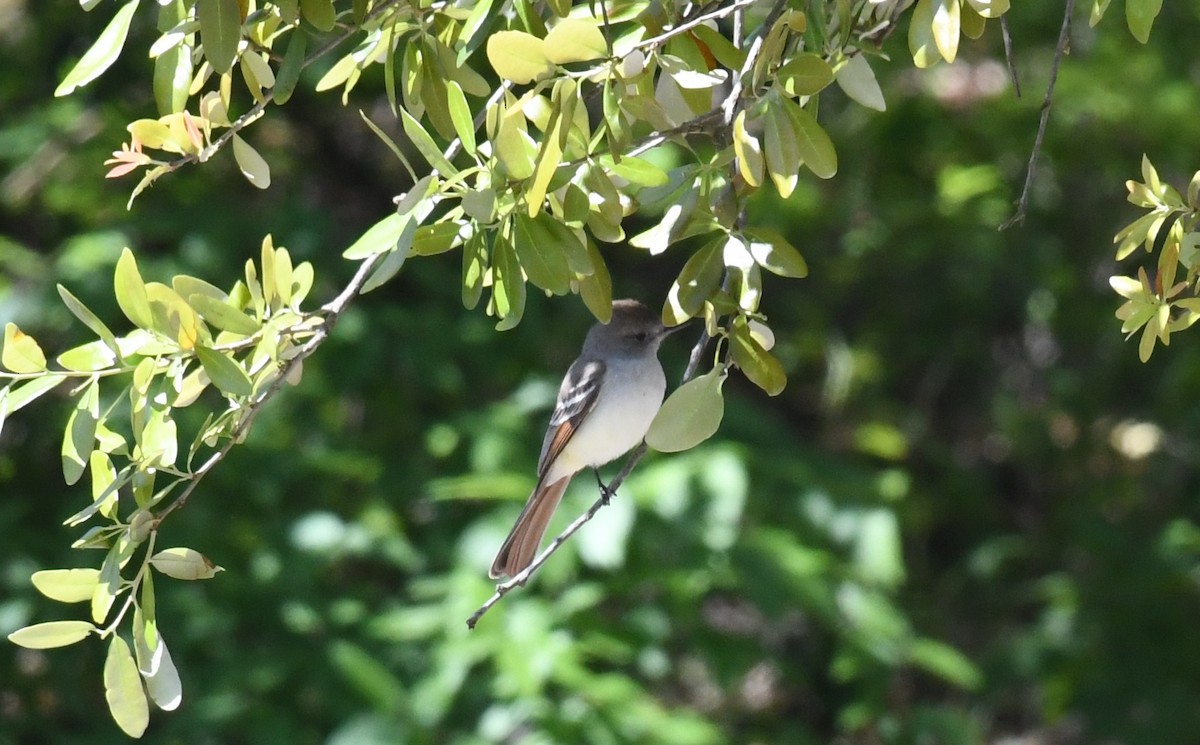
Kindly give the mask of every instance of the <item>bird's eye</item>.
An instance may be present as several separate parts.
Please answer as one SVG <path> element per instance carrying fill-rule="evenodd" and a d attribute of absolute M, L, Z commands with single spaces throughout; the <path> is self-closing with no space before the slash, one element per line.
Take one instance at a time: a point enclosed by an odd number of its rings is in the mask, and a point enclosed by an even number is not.
<path fill-rule="evenodd" d="M 639 342 L 644 342 L 647 337 L 647 333 L 644 331 L 638 331 L 633 334 L 634 339 Z"/>

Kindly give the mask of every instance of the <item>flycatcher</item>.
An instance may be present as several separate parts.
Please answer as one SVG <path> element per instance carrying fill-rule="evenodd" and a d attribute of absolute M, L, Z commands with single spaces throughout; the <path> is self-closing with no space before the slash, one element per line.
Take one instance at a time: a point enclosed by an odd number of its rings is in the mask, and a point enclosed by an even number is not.
<path fill-rule="evenodd" d="M 571 365 L 561 385 L 539 458 L 537 484 L 490 568 L 489 576 L 494 579 L 518 574 L 532 563 L 552 516 L 573 475 L 585 468 L 603 466 L 641 443 L 665 396 L 665 376 L 657 354 L 662 339 L 680 327 L 666 329 L 654 313 L 635 299 L 615 300 L 609 324 L 596 323 L 588 332 L 579 358 Z"/>

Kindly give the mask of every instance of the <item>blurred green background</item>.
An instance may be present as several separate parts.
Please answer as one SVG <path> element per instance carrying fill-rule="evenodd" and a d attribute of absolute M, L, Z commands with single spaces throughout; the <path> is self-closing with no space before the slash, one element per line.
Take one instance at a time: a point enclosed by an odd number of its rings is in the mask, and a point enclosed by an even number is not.
<path fill-rule="evenodd" d="M 765 302 L 790 385 L 774 400 L 734 376 L 720 436 L 684 455 L 648 457 L 613 502 L 523 590 L 510 595 L 469 633 L 463 621 L 491 592 L 485 568 L 527 494 L 554 390 L 590 320 L 578 299 L 532 297 L 524 323 L 504 335 L 459 302 L 457 254 L 412 261 L 394 281 L 355 304 L 329 343 L 306 364 L 303 382 L 268 406 L 249 438 L 165 527 L 159 544 L 196 547 L 228 570 L 207 583 L 158 582 L 159 625 L 184 679 L 183 707 L 153 716 L 146 741 L 172 743 L 874 743 L 1168 744 L 1200 742 L 1200 482 L 1193 467 L 1200 447 L 1200 344 L 1186 333 L 1143 366 L 1117 329 L 1111 235 L 1137 215 L 1122 187 L 1147 152 L 1166 180 L 1182 186 L 1200 163 L 1200 72 L 1194 48 L 1200 5 L 1167 2 L 1147 48 L 1130 38 L 1118 8 L 1094 31 L 1080 8 L 1025 226 L 998 233 L 1020 189 L 1061 19 L 1060 3 L 1020 3 L 1010 16 L 1023 98 L 1008 83 L 997 29 L 963 49 L 956 65 L 916 72 L 907 61 L 903 29 L 887 43 L 895 63 L 876 62 L 890 110 L 873 114 L 830 92 L 820 109 L 842 161 L 834 181 L 806 180 L 786 204 L 766 190 L 749 217 L 785 233 L 809 260 L 809 279 L 768 283 Z M 132 246 L 148 280 L 183 272 L 229 287 L 266 233 L 317 268 L 316 302 L 330 298 L 354 270 L 339 254 L 407 188 L 402 169 L 335 94 L 310 93 L 322 70 L 310 69 L 291 103 L 254 127 L 249 138 L 272 162 L 274 186 L 260 193 L 239 177 L 229 154 L 164 179 L 125 211 L 131 181 L 104 181 L 102 162 L 124 139 L 123 123 L 153 112 L 147 48 L 154 30 L 136 22 L 125 56 L 108 74 L 70 99 L 51 98 L 56 83 L 102 28 L 113 7 L 84 15 L 74 3 L 0 2 L 0 322 L 14 320 L 52 351 L 87 340 L 54 292 L 58 280 L 119 328 L 110 275 L 122 245 Z M 66 402 L 45 399 L 5 424 L 0 449 L 0 630 L 84 613 L 39 597 L 27 580 L 34 569 L 99 565 L 99 555 L 67 549 L 75 534 L 59 524 L 88 498 L 62 484 L 58 453 Z M 93 641 L 42 653 L 0 643 L 0 743 L 123 743 L 102 699 L 103 646 Z M 634 248 L 605 247 L 618 294 L 658 303 L 689 253 L 680 248 L 654 260 Z M 364 79 L 356 102 L 377 121 L 389 121 L 380 79 Z M 592 502 L 595 486 L 582 477 L 568 495 L 561 523 Z M 682 372 L 689 341 L 673 337 L 662 356 L 672 379 Z"/>

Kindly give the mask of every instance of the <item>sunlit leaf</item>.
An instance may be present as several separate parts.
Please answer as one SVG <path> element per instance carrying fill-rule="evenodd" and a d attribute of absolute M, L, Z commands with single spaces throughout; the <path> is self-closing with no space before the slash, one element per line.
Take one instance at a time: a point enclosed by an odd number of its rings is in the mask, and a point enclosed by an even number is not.
<path fill-rule="evenodd" d="M 830 137 L 809 112 L 792 102 L 784 100 L 783 104 L 793 124 L 796 148 L 803 163 L 817 176 L 824 179 L 832 178 L 837 172 L 837 155 Z"/>
<path fill-rule="evenodd" d="M 859 54 L 851 57 L 836 71 L 836 79 L 839 86 L 854 101 L 868 108 L 878 111 L 886 111 L 886 104 L 880 86 L 868 61 L 864 55 Z"/>
<path fill-rule="evenodd" d="M 227 394 L 237 397 L 249 396 L 253 389 L 252 382 L 243 367 L 225 354 L 210 349 L 201 345 L 197 345 L 194 350 L 208 376 L 217 387 Z"/>
<path fill-rule="evenodd" d="M 149 707 L 136 664 L 126 641 L 118 635 L 114 635 L 110 644 L 104 667 L 104 677 L 105 695 L 111 714 L 121 730 L 131 737 L 141 737 L 149 723 Z"/>
<path fill-rule="evenodd" d="M 234 157 L 243 176 L 256 188 L 265 189 L 269 187 L 271 182 L 270 168 L 268 164 L 257 151 L 238 135 L 233 135 L 233 151 Z"/>
<path fill-rule="evenodd" d="M 58 283 L 57 288 L 62 301 L 71 312 L 106 344 L 114 353 L 117 349 L 115 337 L 104 322 L 89 309 L 84 304 L 62 285 Z"/>
<path fill-rule="evenodd" d="M 937 47 L 932 29 L 934 10 L 934 3 L 941 0 L 919 0 L 909 18 L 908 45 L 915 64 L 918 68 L 928 68 L 942 59 Z"/>
<path fill-rule="evenodd" d="M 522 214 L 517 214 L 514 219 L 512 238 L 513 247 L 521 265 L 531 283 L 554 294 L 564 294 L 569 290 L 571 274 L 563 249 L 559 246 L 546 240 L 540 240 L 544 234 L 535 225 L 534 220 Z"/>
<path fill-rule="evenodd" d="M 18 629 L 10 633 L 7 638 L 16 645 L 30 649 L 46 649 L 66 646 L 81 641 L 97 628 L 87 621 L 65 620 L 40 623 Z"/>
<path fill-rule="evenodd" d="M 800 253 L 784 238 L 770 229 L 762 228 L 755 228 L 746 231 L 746 236 L 749 240 L 747 246 L 756 263 L 769 271 L 784 277 L 801 278 L 807 276 L 808 270 L 806 263 Z"/>
<path fill-rule="evenodd" d="M 512 30 L 496 32 L 487 39 L 486 52 L 489 61 L 496 73 L 502 78 L 518 84 L 525 84 L 549 75 L 553 72 L 554 66 L 547 58 L 544 41 L 526 32 Z"/>
<path fill-rule="evenodd" d="M 215 565 L 209 559 L 193 549 L 178 547 L 159 551 L 150 558 L 151 565 L 157 570 L 165 575 L 175 579 L 188 580 L 208 579 L 213 577 L 224 568 Z"/>
<path fill-rule="evenodd" d="M 725 267 L 723 259 L 724 239 L 719 239 L 711 242 L 693 254 L 685 264 L 670 290 L 663 311 L 663 322 L 672 326 L 677 325 L 697 315 L 704 306 L 705 301 L 719 288 Z"/>
<path fill-rule="evenodd" d="M 718 429 L 724 413 L 724 404 L 721 388 L 726 376 L 721 368 L 715 368 L 709 372 L 683 384 L 668 397 L 653 420 L 645 438 L 648 446 L 660 452 L 677 452 L 689 449 L 710 438 Z"/>
<path fill-rule="evenodd" d="M 515 252 L 508 241 L 502 236 L 498 236 L 493 247 L 492 264 L 492 274 L 493 302 L 497 315 L 501 320 L 497 327 L 500 331 L 515 327 L 523 314 L 526 297 L 525 280 Z"/>
<path fill-rule="evenodd" d="M 790 96 L 808 96 L 817 94 L 834 80 L 834 73 L 828 62 L 817 54 L 809 52 L 797 55 L 779 68 L 776 74 L 779 81 Z"/>
<path fill-rule="evenodd" d="M 34 586 L 46 597 L 64 603 L 73 603 L 89 601 L 99 580 L 99 570 L 91 568 L 75 568 L 73 569 L 64 569 L 44 570 L 33 573 L 31 580 Z"/>
<path fill-rule="evenodd" d="M 544 40 L 544 56 L 551 64 L 565 64 L 599 59 L 607 55 L 607 43 L 599 27 L 594 23 L 577 19 L 565 18 L 552 27 Z"/>
<path fill-rule="evenodd" d="M 767 170 L 781 198 L 785 199 L 791 195 L 798 181 L 798 171 L 800 164 L 800 152 L 797 144 L 795 127 L 782 102 L 778 101 L 768 107 L 764 116 L 764 139 L 766 164 Z"/>
<path fill-rule="evenodd" d="M 1147 43 L 1153 24 L 1161 9 L 1164 0 L 1126 0 L 1125 4 L 1127 24 L 1132 35 L 1142 44 Z"/>
<path fill-rule="evenodd" d="M 336 13 L 333 0 L 300 0 L 300 7 L 303 18 L 319 30 L 326 32 L 332 30 L 336 22 Z"/>
<path fill-rule="evenodd" d="M 135 326 L 145 329 L 152 328 L 152 316 L 145 285 L 139 272 L 134 256 L 128 248 L 124 248 L 116 266 L 114 281 L 115 296 L 119 307 L 126 316 Z"/>
<path fill-rule="evenodd" d="M 10 322 L 5 325 L 3 348 L 0 359 L 5 368 L 15 373 L 26 374 L 41 372 L 46 370 L 46 358 L 43 351 L 34 338 L 24 333 L 14 323 Z"/>
<path fill-rule="evenodd" d="M 92 46 L 85 53 L 54 91 L 56 97 L 65 96 L 96 79 L 116 61 L 123 48 L 134 12 L 139 4 L 139 0 L 131 0 L 120 8 Z"/>
<path fill-rule="evenodd" d="M 783 390 L 786 384 L 786 376 L 779 362 L 752 337 L 746 324 L 743 319 L 739 319 L 733 326 L 730 338 L 730 348 L 735 362 L 747 377 L 756 385 L 772 396 L 777 395 Z"/>
<path fill-rule="evenodd" d="M 938 51 L 947 62 L 953 62 L 956 58 L 961 32 L 960 9 L 960 0 L 934 0 L 933 16 L 931 24 L 931 29 Z"/>
<path fill-rule="evenodd" d="M 405 132 L 414 145 L 430 165 L 446 178 L 453 176 L 459 172 L 445 157 L 432 138 L 412 115 L 402 109 L 400 112 Z"/>

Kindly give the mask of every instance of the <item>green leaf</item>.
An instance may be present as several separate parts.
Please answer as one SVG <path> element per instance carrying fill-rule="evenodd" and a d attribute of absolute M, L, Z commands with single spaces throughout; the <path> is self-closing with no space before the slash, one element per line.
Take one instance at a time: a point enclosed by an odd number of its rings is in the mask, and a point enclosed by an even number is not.
<path fill-rule="evenodd" d="M 114 291 L 118 305 L 129 320 L 138 328 L 149 329 L 153 327 L 153 318 L 145 285 L 138 270 L 135 257 L 126 246 L 117 262 L 114 280 Z"/>
<path fill-rule="evenodd" d="M 544 54 L 548 62 L 557 65 L 594 60 L 608 56 L 608 47 L 604 35 L 595 23 L 577 19 L 565 18 L 551 28 L 544 41 Z"/>
<path fill-rule="evenodd" d="M 87 467 L 88 461 L 95 446 L 95 435 L 98 418 L 96 411 L 98 407 L 98 381 L 93 380 L 86 392 L 80 399 L 79 404 L 72 413 L 65 428 L 61 451 L 64 479 L 68 485 L 76 483 Z"/>
<path fill-rule="evenodd" d="M 8 639 L 19 646 L 30 649 L 46 649 L 66 646 L 81 641 L 97 628 L 87 621 L 67 620 L 40 623 L 18 629 L 8 635 Z"/>
<path fill-rule="evenodd" d="M 444 221 L 432 225 L 422 226 L 415 230 L 411 248 L 412 254 L 420 256 L 431 256 L 446 252 L 460 243 L 463 230 L 463 226 L 454 221 Z"/>
<path fill-rule="evenodd" d="M 713 241 L 694 253 L 685 264 L 670 290 L 662 314 L 663 322 L 670 326 L 675 326 L 697 315 L 704 306 L 705 301 L 719 289 L 724 270 L 723 251 L 725 240 L 721 238 Z"/>
<path fill-rule="evenodd" d="M 787 103 L 777 98 L 767 109 L 764 116 L 764 139 L 767 170 L 781 198 L 786 199 L 792 194 L 798 181 L 798 171 L 800 163 L 800 155 L 795 128 L 793 121 L 784 107 Z"/>
<path fill-rule="evenodd" d="M 772 396 L 778 395 L 786 386 L 786 376 L 779 362 L 752 337 L 744 317 L 739 317 L 734 323 L 730 337 L 730 346 L 734 361 L 747 377 L 756 385 Z"/>
<path fill-rule="evenodd" d="M 205 57 L 218 74 L 229 73 L 236 58 L 241 37 L 241 16 L 238 0 L 196 0 L 196 17 L 200 24 L 200 36 Z"/>
<path fill-rule="evenodd" d="M 497 315 L 501 320 L 497 326 L 498 330 L 507 330 L 517 326 L 523 314 L 526 297 L 525 281 L 515 252 L 507 239 L 502 235 L 497 237 L 493 248 L 492 265 L 492 274 L 493 302 Z"/>
<path fill-rule="evenodd" d="M 886 111 L 886 104 L 882 92 L 872 68 L 864 55 L 859 54 L 849 58 L 837 71 L 836 78 L 838 84 L 846 94 L 850 98 L 861 105 L 877 111 Z"/>
<path fill-rule="evenodd" d="M 370 228 L 342 253 L 344 258 L 354 260 L 365 259 L 380 253 L 394 249 L 409 219 L 409 215 L 391 214 L 378 222 Z"/>
<path fill-rule="evenodd" d="M 51 373 L 28 381 L 11 389 L 7 397 L 7 408 L 9 416 L 51 390 L 67 379 L 65 375 Z"/>
<path fill-rule="evenodd" d="M 196 345 L 195 350 L 196 354 L 208 376 L 219 389 L 230 396 L 241 397 L 250 395 L 253 390 L 252 382 L 242 366 L 225 354 L 213 350 L 202 345 Z"/>
<path fill-rule="evenodd" d="M 117 351 L 117 345 L 114 335 L 98 316 L 89 309 L 76 297 L 62 285 L 58 283 L 57 288 L 62 301 L 71 312 L 77 318 L 94 333 L 113 351 Z"/>
<path fill-rule="evenodd" d="M 178 547 L 159 551 L 150 558 L 151 565 L 157 570 L 165 575 L 175 579 L 188 580 L 208 579 L 213 577 L 224 568 L 215 565 L 209 559 L 193 549 Z"/>
<path fill-rule="evenodd" d="M 941 55 L 937 48 L 932 29 L 935 0 L 918 0 L 915 8 L 912 12 L 909 21 L 908 45 L 915 64 L 918 68 L 927 68 L 941 60 Z"/>
<path fill-rule="evenodd" d="M 594 262 L 586 247 L 580 231 L 574 230 L 555 216 L 543 211 L 529 223 L 530 234 L 537 243 L 558 247 L 564 256 L 570 271 L 579 276 L 588 276 L 594 271 Z"/>
<path fill-rule="evenodd" d="M 563 250 L 557 245 L 545 240 L 538 240 L 545 234 L 535 226 L 534 220 L 522 214 L 515 215 L 512 235 L 513 247 L 521 265 L 529 279 L 534 285 L 557 295 L 561 295 L 569 292 L 572 275 Z"/>
<path fill-rule="evenodd" d="M 325 32 L 331 31 L 336 23 L 336 13 L 333 0 L 300 0 L 301 11 L 303 18 L 319 30 Z"/>
<path fill-rule="evenodd" d="M 976 13 L 984 18 L 998 18 L 1009 10 L 1010 6 L 1010 0 L 965 0 Z M 1101 0 L 1106 6 L 1109 0 Z"/>
<path fill-rule="evenodd" d="M 524 117 L 519 109 L 513 109 L 500 115 L 497 131 L 492 141 L 496 155 L 504 169 L 513 180 L 524 180 L 533 175 L 535 168 L 536 147 L 523 126 Z"/>
<path fill-rule="evenodd" d="M 98 624 L 104 622 L 113 605 L 121 581 L 120 572 L 120 549 L 119 544 L 114 544 L 107 552 L 99 574 L 98 581 L 94 588 L 90 603 L 90 609 L 93 620 Z"/>
<path fill-rule="evenodd" d="M 22 332 L 14 323 L 8 322 L 5 327 L 3 350 L 0 354 L 0 360 L 5 368 L 14 373 L 23 374 L 39 373 L 46 370 L 46 358 L 41 348 L 34 338 Z"/>
<path fill-rule="evenodd" d="M 130 737 L 139 738 L 143 735 L 149 723 L 149 707 L 137 668 L 127 642 L 118 635 L 114 635 L 110 644 L 104 667 L 105 696 L 111 713 L 118 726 Z"/>
<path fill-rule="evenodd" d="M 116 362 L 116 355 L 103 341 L 97 340 L 70 349 L 58 356 L 57 361 L 60 366 L 66 369 L 79 372 L 91 372 L 108 368 Z"/>
<path fill-rule="evenodd" d="M 615 162 L 611 155 L 605 154 L 599 158 L 600 164 L 611 173 L 641 187 L 651 188 L 666 185 L 669 180 L 668 174 L 654 164 L 644 159 L 631 156 L 622 157 L 619 162 Z"/>
<path fill-rule="evenodd" d="M 400 112 L 405 132 L 414 145 L 430 165 L 444 177 L 449 178 L 457 174 L 458 170 L 447 160 L 432 138 L 414 117 L 402 108 Z"/>
<path fill-rule="evenodd" d="M 494 33 L 487 39 L 486 52 L 489 61 L 496 73 L 502 78 L 517 84 L 529 83 L 547 76 L 553 72 L 554 66 L 547 58 L 544 40 L 522 31 L 509 30 Z"/>
<path fill-rule="evenodd" d="M 363 284 L 362 293 L 367 293 L 381 286 L 394 277 L 400 271 L 413 249 L 414 241 L 411 235 L 407 239 L 403 238 L 399 241 L 396 249 L 388 253 Z M 416 222 L 410 221 L 406 228 L 405 235 L 417 233 Z"/>
<path fill-rule="evenodd" d="M 471 110 L 462 88 L 457 82 L 451 80 L 446 83 L 447 103 L 449 112 L 455 131 L 465 150 L 468 154 L 474 155 L 476 151 L 475 129 Z"/>
<path fill-rule="evenodd" d="M 592 241 L 588 240 L 586 246 L 590 262 L 592 266 L 592 274 L 579 279 L 579 288 L 580 294 L 585 304 L 597 320 L 603 323 L 608 323 L 612 314 L 612 287 L 611 278 L 605 262 L 597 247 Z"/>
<path fill-rule="evenodd" d="M 792 96 L 809 96 L 817 94 L 834 80 L 834 72 L 827 61 L 815 53 L 808 52 L 799 54 L 780 67 L 776 74 L 785 91 Z"/>
<path fill-rule="evenodd" d="M 248 315 L 228 303 L 205 294 L 193 293 L 187 299 L 188 304 L 207 322 L 220 329 L 236 334 L 247 336 L 257 333 L 261 328 L 260 324 Z"/>
<path fill-rule="evenodd" d="M 1125 6 L 1127 24 L 1132 35 L 1142 44 L 1147 43 L 1154 22 L 1162 8 L 1162 0 L 1126 0 Z"/>
<path fill-rule="evenodd" d="M 738 162 L 739 171 L 745 181 L 751 186 L 756 188 L 761 186 L 763 180 L 765 164 L 761 146 L 757 138 L 747 132 L 745 124 L 746 116 L 746 111 L 742 110 L 738 114 L 734 122 L 733 144 Z"/>
<path fill-rule="evenodd" d="M 236 162 L 243 176 L 256 188 L 265 189 L 270 186 L 271 180 L 269 165 L 255 149 L 239 136 L 235 134 L 233 138 L 233 154 Z"/>
<path fill-rule="evenodd" d="M 182 701 L 182 687 L 180 677 L 171 657 L 169 650 L 164 641 L 159 638 L 156 653 L 159 657 L 157 668 L 152 674 L 146 676 L 146 688 L 150 697 L 159 708 L 165 711 L 174 711 Z"/>
<path fill-rule="evenodd" d="M 307 35 L 296 29 L 291 33 L 287 49 L 276 76 L 275 84 L 272 90 L 272 100 L 278 105 L 285 104 L 290 98 L 298 82 L 305 59 Z"/>
<path fill-rule="evenodd" d="M 799 252 L 785 239 L 776 232 L 764 228 L 757 228 L 746 231 L 746 236 L 752 239 L 748 243 L 748 248 L 756 263 L 769 271 L 784 277 L 801 278 L 807 276 L 808 269 L 805 261 Z"/>
<path fill-rule="evenodd" d="M 931 29 L 938 51 L 945 60 L 952 63 L 956 58 L 961 31 L 960 0 L 935 0 Z"/>
<path fill-rule="evenodd" d="M 155 58 L 153 76 L 153 91 L 159 115 L 166 115 L 181 112 L 186 108 L 190 83 L 194 72 L 190 47 L 180 43 Z M 163 6 L 162 13 L 170 10 L 172 6 Z"/>
<path fill-rule="evenodd" d="M 96 79 L 116 61 L 124 46 L 132 18 L 140 0 L 131 0 L 120 8 L 92 46 L 85 53 L 54 91 L 54 97 L 65 96 Z"/>
<path fill-rule="evenodd" d="M 978 690 L 985 680 L 976 665 L 967 657 L 957 650 L 941 642 L 929 639 L 920 638 L 913 641 L 909 649 L 909 660 L 912 664 L 925 669 L 954 685 L 969 690 Z"/>
<path fill-rule="evenodd" d="M 660 452 L 678 452 L 692 448 L 711 437 L 717 430 L 723 417 L 724 405 L 721 388 L 727 375 L 719 368 L 715 368 L 709 372 L 683 384 L 671 394 L 663 404 L 652 422 L 645 438 L 648 446 Z"/>
<path fill-rule="evenodd" d="M 790 101 L 783 101 L 784 105 L 793 124 L 796 147 L 802 161 L 814 174 L 823 179 L 833 178 L 837 170 L 837 156 L 832 141 L 824 130 L 807 110 Z"/>
<path fill-rule="evenodd" d="M 31 581 L 38 591 L 48 598 L 62 603 L 73 603 L 89 601 L 99 580 L 99 570 L 91 568 L 42 570 L 34 573 L 31 577 Z"/>
<path fill-rule="evenodd" d="M 482 231 L 477 231 L 465 242 L 462 254 L 462 300 L 464 307 L 469 310 L 475 308 L 482 295 L 484 275 L 487 269 L 487 241 Z"/>

